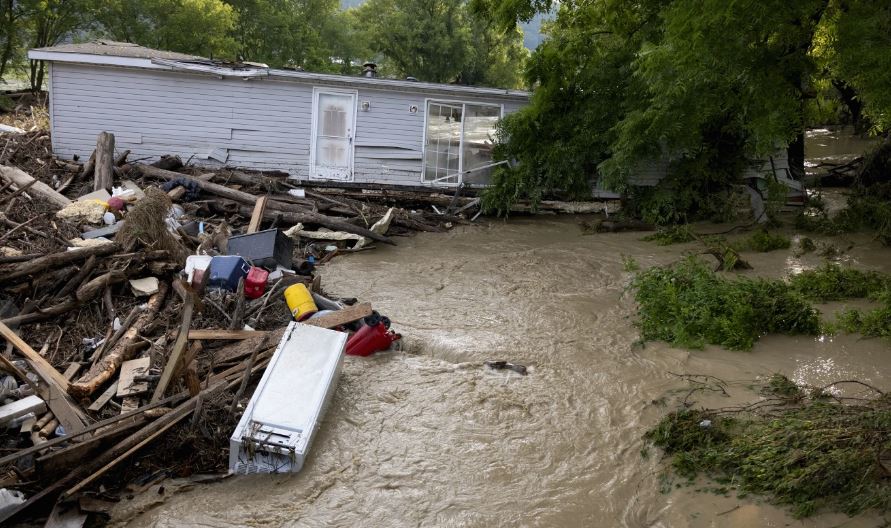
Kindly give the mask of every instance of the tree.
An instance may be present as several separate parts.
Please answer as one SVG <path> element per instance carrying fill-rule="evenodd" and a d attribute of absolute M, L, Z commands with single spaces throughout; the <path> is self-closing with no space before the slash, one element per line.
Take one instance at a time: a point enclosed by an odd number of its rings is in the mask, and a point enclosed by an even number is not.
<path fill-rule="evenodd" d="M 802 168 L 805 103 L 815 95 L 815 82 L 828 75 L 855 89 L 866 113 L 887 126 L 889 102 L 889 38 L 888 34 L 889 6 L 869 0 L 748 0 L 733 2 L 718 0 L 645 0 L 630 4 L 616 0 L 561 3 L 548 40 L 532 56 L 526 79 L 538 86 L 530 107 L 505 121 L 501 154 L 521 161 L 518 167 L 500 172 L 490 203 L 505 204 L 513 199 L 559 190 L 573 194 L 586 194 L 592 177 L 601 176 L 614 188 L 626 188 L 629 176 L 646 161 L 664 157 L 672 160 L 673 198 L 686 193 L 693 208 L 699 207 L 717 189 L 735 183 L 747 160 L 769 156 L 779 148 L 790 146 L 790 161 Z M 474 0 L 473 7 L 508 27 L 553 7 L 545 0 Z M 816 57 L 821 44 L 828 49 L 830 69 L 818 67 Z"/>
<path fill-rule="evenodd" d="M 421 80 L 433 82 L 452 82 L 458 76 L 470 53 L 471 35 L 466 19 L 463 0 L 369 0 L 358 8 L 358 18 L 365 22 L 372 50 L 382 55 L 393 73 L 399 76 L 413 76 Z"/>
<path fill-rule="evenodd" d="M 211 57 L 234 57 L 236 46 L 232 35 L 237 19 L 236 11 L 223 0 L 103 0 L 93 12 L 101 33 L 115 40 L 131 42 L 153 48 Z"/>
<path fill-rule="evenodd" d="M 523 44 L 523 33 L 517 27 L 503 30 L 482 18 L 472 14 L 468 16 L 471 26 L 471 37 L 470 50 L 465 63 L 457 78 L 459 83 L 470 85 L 481 85 L 508 88 L 520 88 L 523 84 L 521 72 L 530 54 Z"/>
<path fill-rule="evenodd" d="M 349 33 L 337 31 L 347 20 L 339 14 L 338 0 L 226 0 L 237 12 L 238 18 L 234 33 L 240 55 L 247 60 L 264 62 L 276 67 L 291 66 L 314 70 L 332 70 L 337 40 L 342 36 L 346 37 Z"/>
<path fill-rule="evenodd" d="M 94 5 L 92 0 L 21 0 L 20 6 L 25 23 L 30 47 L 37 48 L 56 45 L 65 37 L 77 30 L 83 28 L 89 24 L 89 15 Z M 30 87 L 34 91 L 42 89 L 45 70 L 45 65 L 43 61 L 29 61 L 29 68 Z"/>

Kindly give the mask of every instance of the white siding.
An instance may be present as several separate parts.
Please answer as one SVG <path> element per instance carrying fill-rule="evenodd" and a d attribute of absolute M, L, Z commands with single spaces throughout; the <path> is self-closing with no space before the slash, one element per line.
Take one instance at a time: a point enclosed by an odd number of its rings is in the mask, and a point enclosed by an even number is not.
<path fill-rule="evenodd" d="M 210 151 L 222 152 L 228 166 L 252 169 L 285 171 L 297 178 L 307 178 L 311 137 L 312 95 L 313 84 L 291 80 L 256 79 L 244 80 L 178 72 L 62 63 L 52 64 L 50 83 L 54 152 L 64 158 L 77 155 L 85 159 L 93 150 L 97 135 L 103 131 L 115 133 L 117 150 L 131 149 L 130 159 L 157 158 L 164 154 L 176 154 L 195 163 L 218 167 L 220 162 L 208 158 Z M 421 185 L 425 100 L 450 98 L 429 93 L 359 88 L 358 95 L 354 181 L 412 185 Z M 517 110 L 522 104 L 506 99 L 461 96 L 462 100 L 505 104 L 505 112 Z M 363 102 L 368 102 L 368 111 L 363 111 Z"/>

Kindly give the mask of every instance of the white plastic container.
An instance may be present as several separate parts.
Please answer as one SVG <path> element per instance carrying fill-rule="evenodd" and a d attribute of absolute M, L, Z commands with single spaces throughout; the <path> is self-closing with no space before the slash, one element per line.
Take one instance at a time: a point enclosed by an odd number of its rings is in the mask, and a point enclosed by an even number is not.
<path fill-rule="evenodd" d="M 187 276 L 187 282 L 192 283 L 193 275 L 195 270 L 207 270 L 211 262 L 213 257 L 208 255 L 192 255 L 187 257 L 184 271 Z"/>
<path fill-rule="evenodd" d="M 307 453 L 336 387 L 342 364 L 348 334 L 293 322 L 288 327 L 230 440 L 229 471 L 238 474 L 298 472 L 302 469 Z"/>

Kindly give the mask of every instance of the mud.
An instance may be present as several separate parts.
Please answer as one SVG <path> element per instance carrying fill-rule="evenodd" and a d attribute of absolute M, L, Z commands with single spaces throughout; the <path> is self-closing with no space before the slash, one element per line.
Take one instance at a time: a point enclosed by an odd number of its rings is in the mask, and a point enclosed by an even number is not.
<path fill-rule="evenodd" d="M 404 349 L 365 358 L 347 358 L 342 380 L 304 471 L 297 476 L 250 476 L 162 495 L 152 491 L 120 504 L 114 513 L 116 525 L 151 527 L 314 526 L 506 526 L 749 527 L 753 526 L 874 527 L 886 522 L 878 515 L 822 515 L 801 522 L 759 499 L 716 496 L 662 481 L 658 451 L 643 458 L 641 434 L 667 410 L 653 401 L 683 391 L 687 385 L 672 373 L 708 373 L 732 383 L 736 399 L 752 398 L 745 382 L 779 371 L 799 382 L 819 384 L 838 379 L 856 378 L 891 389 L 891 356 L 887 342 L 850 336 L 811 338 L 767 336 L 746 354 L 711 348 L 701 351 L 678 350 L 658 342 L 639 347 L 622 255 L 632 256 L 643 267 L 668 263 L 697 248 L 695 243 L 664 247 L 640 241 L 641 233 L 583 235 L 577 218 L 494 221 L 486 226 L 400 240 L 400 245 L 338 259 L 323 270 L 325 287 L 372 302 L 406 336 Z M 822 259 L 812 254 L 797 259 L 792 250 L 743 255 L 755 266 L 754 274 L 777 276 L 818 265 Z M 832 240 L 839 248 L 854 245 L 842 258 L 862 268 L 890 270 L 891 252 L 863 235 Z M 528 366 L 528 376 L 485 368 L 485 360 L 503 360 Z M 830 313 L 844 303 L 823 306 Z"/>

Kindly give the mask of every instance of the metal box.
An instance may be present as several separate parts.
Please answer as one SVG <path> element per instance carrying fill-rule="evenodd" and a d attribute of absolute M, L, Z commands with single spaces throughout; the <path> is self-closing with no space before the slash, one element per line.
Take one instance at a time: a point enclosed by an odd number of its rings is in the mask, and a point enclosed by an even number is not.
<path fill-rule="evenodd" d="M 277 229 L 270 229 L 249 234 L 233 236 L 228 239 L 226 252 L 230 255 L 237 255 L 242 257 L 254 266 L 262 267 L 274 270 L 277 264 L 290 269 L 292 264 L 293 241 L 281 231 Z"/>
<path fill-rule="evenodd" d="M 300 472 L 324 413 L 335 391 L 343 360 L 347 334 L 294 322 L 289 325 L 230 440 L 229 469 L 236 474 Z"/>

